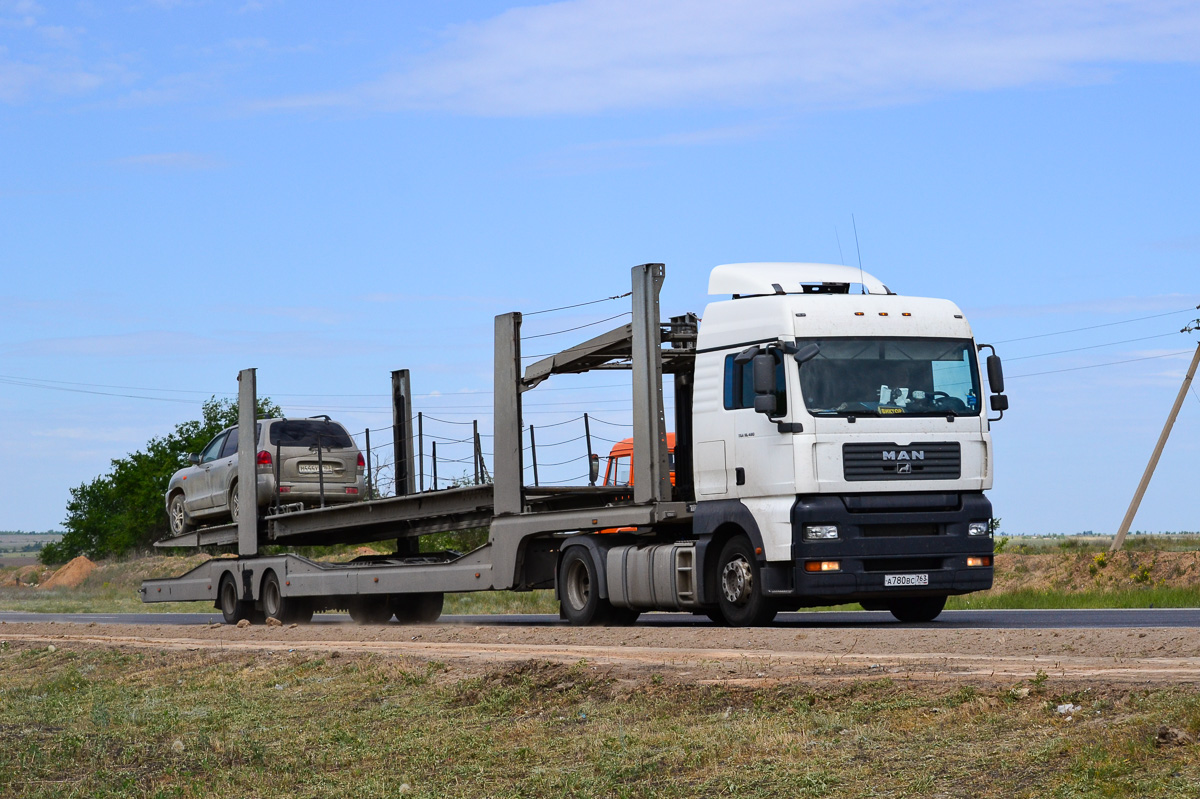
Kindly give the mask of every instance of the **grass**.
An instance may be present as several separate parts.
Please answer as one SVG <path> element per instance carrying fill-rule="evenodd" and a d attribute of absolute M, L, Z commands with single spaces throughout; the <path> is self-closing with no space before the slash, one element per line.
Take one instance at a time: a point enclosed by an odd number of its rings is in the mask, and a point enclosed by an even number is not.
<path fill-rule="evenodd" d="M 385 797 L 734 796 L 1191 797 L 1200 791 L 1200 760 L 1195 746 L 1155 748 L 1155 732 L 1162 723 L 1194 733 L 1200 730 L 1200 698 L 1194 689 L 1100 690 L 1058 695 L 1042 684 L 1025 700 L 1009 690 L 990 695 L 968 686 L 906 688 L 883 679 L 819 690 L 802 681 L 756 689 L 680 684 L 659 676 L 620 682 L 584 662 L 568 667 L 528 661 L 472 677 L 433 663 L 366 656 L 323 659 L 306 655 L 81 651 L 0 646 L 0 795 L 36 799 L 65 796 L 110 797 Z M 1071 722 L 1053 710 L 1061 700 L 1084 706 Z"/>
<path fill-rule="evenodd" d="M 1021 589 L 996 593 L 984 592 L 948 598 L 947 609 L 1081 609 L 1118 608 L 1200 608 L 1200 588 L 1193 587 L 1152 586 L 1109 590 Z"/>

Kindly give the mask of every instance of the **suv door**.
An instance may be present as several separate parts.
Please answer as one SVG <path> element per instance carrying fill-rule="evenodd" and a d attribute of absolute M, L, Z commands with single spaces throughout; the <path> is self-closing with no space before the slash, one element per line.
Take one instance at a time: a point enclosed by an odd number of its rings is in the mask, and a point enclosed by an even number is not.
<path fill-rule="evenodd" d="M 210 482 L 212 502 L 211 506 L 215 508 L 228 507 L 230 485 L 237 475 L 238 428 L 234 427 L 229 431 L 218 457 L 213 463 L 210 473 Z"/>
<path fill-rule="evenodd" d="M 204 449 L 200 455 L 200 462 L 195 468 L 197 473 L 191 477 L 192 485 L 185 488 L 186 507 L 190 511 L 205 510 L 213 507 L 212 486 L 211 481 L 214 462 L 218 459 L 228 431 L 221 431 Z"/>

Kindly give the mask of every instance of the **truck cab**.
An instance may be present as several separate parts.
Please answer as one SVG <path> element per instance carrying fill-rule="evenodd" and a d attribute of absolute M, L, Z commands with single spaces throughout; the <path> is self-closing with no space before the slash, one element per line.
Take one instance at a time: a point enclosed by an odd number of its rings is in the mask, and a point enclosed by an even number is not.
<path fill-rule="evenodd" d="M 706 307 L 697 339 L 692 420 L 697 534 L 709 542 L 707 558 L 732 535 L 748 537 L 754 562 L 716 563 L 713 591 L 749 607 L 747 622 L 762 609 L 858 601 L 910 621 L 932 618 L 943 608 L 946 596 L 990 588 L 992 581 L 991 505 L 982 492 L 992 486 L 992 447 L 976 344 L 962 310 L 948 300 L 900 296 L 861 270 L 837 265 L 756 263 L 719 266 L 711 273 L 709 293 L 729 296 Z M 993 399 L 993 409 L 1007 407 L 1002 395 Z"/>

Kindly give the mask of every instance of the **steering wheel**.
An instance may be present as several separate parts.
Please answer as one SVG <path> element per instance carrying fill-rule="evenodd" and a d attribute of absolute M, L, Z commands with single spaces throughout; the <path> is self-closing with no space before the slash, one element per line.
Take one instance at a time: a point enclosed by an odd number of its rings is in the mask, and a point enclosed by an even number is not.
<path fill-rule="evenodd" d="M 955 411 L 962 411 L 966 410 L 966 405 L 962 400 L 952 396 L 945 392 L 937 390 L 930 392 L 931 400 L 935 406 L 942 407 Z"/>

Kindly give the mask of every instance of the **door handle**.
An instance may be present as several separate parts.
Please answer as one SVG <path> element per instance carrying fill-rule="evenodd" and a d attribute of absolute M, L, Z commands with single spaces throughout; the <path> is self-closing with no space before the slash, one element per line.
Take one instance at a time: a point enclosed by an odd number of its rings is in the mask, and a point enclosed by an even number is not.
<path fill-rule="evenodd" d="M 745 469 L 742 467 L 735 467 L 735 479 L 736 485 L 740 486 L 745 485 L 746 480 L 745 473 Z"/>

